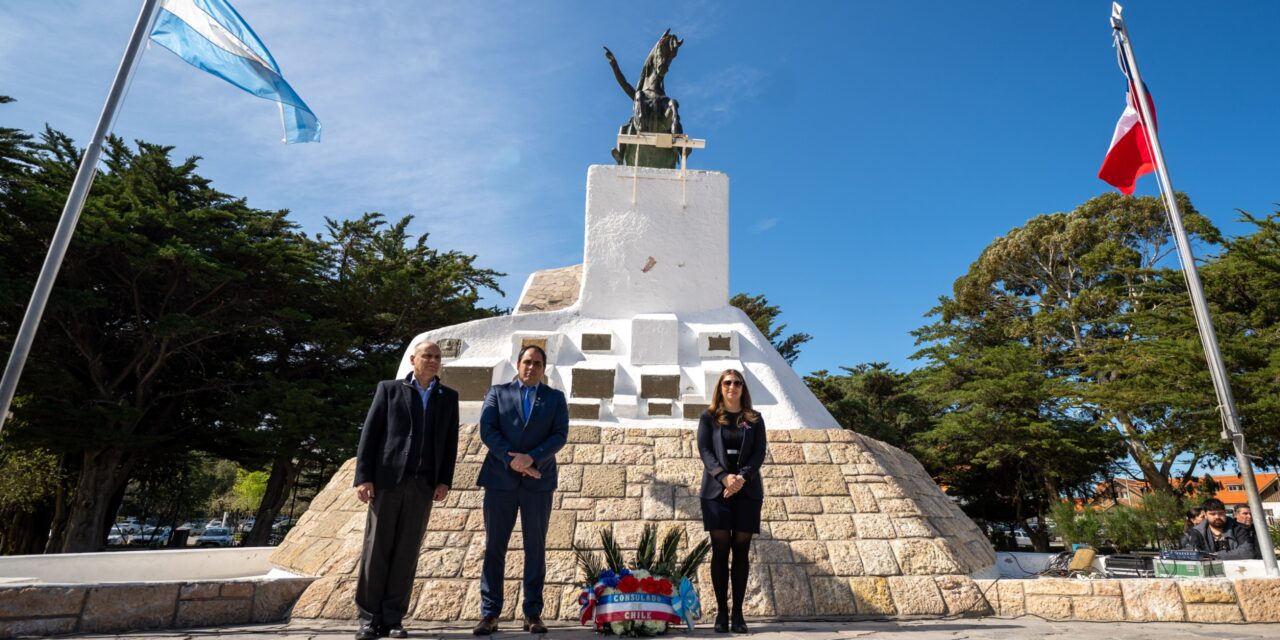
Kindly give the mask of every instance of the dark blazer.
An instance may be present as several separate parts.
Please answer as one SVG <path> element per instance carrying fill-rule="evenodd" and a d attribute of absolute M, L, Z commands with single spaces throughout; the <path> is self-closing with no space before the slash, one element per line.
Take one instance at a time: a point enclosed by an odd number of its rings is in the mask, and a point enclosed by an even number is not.
<path fill-rule="evenodd" d="M 412 442 L 414 422 L 425 420 L 425 433 L 433 437 L 429 448 L 433 455 L 432 469 L 435 474 L 432 485 L 452 486 L 458 446 L 459 423 L 458 396 L 456 391 L 446 386 L 437 378 L 427 409 L 427 415 L 423 415 L 422 402 L 418 390 L 406 379 L 381 381 L 378 386 L 362 430 L 358 448 L 354 486 L 372 481 L 376 489 L 388 489 L 400 484 L 404 477 Z"/>
<path fill-rule="evenodd" d="M 519 488 L 535 491 L 554 491 L 558 485 L 558 472 L 555 456 L 567 441 L 569 419 L 566 399 L 562 392 L 540 383 L 537 388 L 529 419 L 526 425 L 523 415 L 519 380 L 492 386 L 485 398 L 480 419 L 480 437 L 489 450 L 478 476 L 478 486 L 502 490 L 513 490 Z M 536 480 L 510 469 L 511 452 L 526 453 L 534 459 L 534 465 L 543 476 Z"/>
<path fill-rule="evenodd" d="M 1260 549 L 1257 547 L 1250 529 L 1239 524 L 1233 519 L 1227 518 L 1224 536 L 1229 550 L 1216 551 L 1207 519 L 1194 527 L 1187 529 L 1181 541 L 1184 549 L 1189 549 L 1212 553 L 1219 559 L 1227 560 L 1234 559 L 1256 559 L 1261 557 Z"/>
<path fill-rule="evenodd" d="M 698 448 L 704 467 L 700 496 L 704 499 L 723 497 L 724 486 L 721 480 L 728 472 L 728 459 L 723 441 L 721 428 L 716 424 L 714 416 L 708 411 L 704 411 L 699 421 L 697 437 Z M 745 485 L 740 492 L 746 497 L 757 500 L 764 500 L 763 484 L 759 472 L 767 450 L 767 439 L 764 421 L 762 416 L 757 423 L 753 423 L 745 430 L 744 441 L 739 453 L 740 469 L 739 474 L 745 479 Z"/>

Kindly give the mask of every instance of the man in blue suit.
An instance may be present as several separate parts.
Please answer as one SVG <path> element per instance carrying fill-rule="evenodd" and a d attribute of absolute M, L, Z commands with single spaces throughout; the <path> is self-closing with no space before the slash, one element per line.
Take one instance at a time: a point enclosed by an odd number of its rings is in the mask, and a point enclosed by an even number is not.
<path fill-rule="evenodd" d="M 472 631 L 476 635 L 489 635 L 498 630 L 497 620 L 503 608 L 503 583 L 506 555 L 518 512 L 522 524 L 524 549 L 523 630 L 545 634 L 547 629 L 541 618 L 546 567 L 545 547 L 550 518 L 553 492 L 557 486 L 556 453 L 565 445 L 568 435 L 568 409 L 564 394 L 542 383 L 547 356 L 541 347 L 527 346 L 517 356 L 517 378 L 511 382 L 491 387 L 485 399 L 480 419 L 480 435 L 489 451 L 479 472 L 478 485 L 485 489 L 483 504 L 486 543 L 481 584 L 481 620 Z"/>

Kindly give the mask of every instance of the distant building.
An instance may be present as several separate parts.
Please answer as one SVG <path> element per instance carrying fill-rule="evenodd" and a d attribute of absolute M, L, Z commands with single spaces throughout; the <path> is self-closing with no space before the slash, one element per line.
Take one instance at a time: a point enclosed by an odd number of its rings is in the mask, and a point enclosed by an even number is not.
<path fill-rule="evenodd" d="M 1263 508 L 1266 513 L 1268 524 L 1274 524 L 1280 516 L 1280 474 L 1274 473 L 1261 473 L 1255 475 Z M 1243 481 L 1238 475 L 1225 475 L 1212 477 L 1221 488 L 1213 496 L 1222 501 L 1233 514 L 1236 507 L 1247 505 L 1248 500 Z"/>
<path fill-rule="evenodd" d="M 1106 510 L 1118 504 L 1133 507 L 1140 506 L 1142 497 L 1152 489 L 1145 481 L 1129 478 L 1113 478 L 1097 485 L 1097 496 L 1088 503 L 1093 509 Z M 1280 517 L 1280 473 L 1257 473 L 1255 477 L 1268 524 L 1274 524 Z M 1232 515 L 1236 507 L 1247 505 L 1248 500 L 1243 481 L 1239 475 L 1216 475 L 1211 477 L 1217 488 L 1213 496 L 1223 502 Z M 1199 493 L 1194 488 L 1188 493 L 1191 497 L 1190 504 L 1199 503 L 1195 496 Z M 1077 510 L 1084 508 L 1085 503 L 1077 499 Z"/>

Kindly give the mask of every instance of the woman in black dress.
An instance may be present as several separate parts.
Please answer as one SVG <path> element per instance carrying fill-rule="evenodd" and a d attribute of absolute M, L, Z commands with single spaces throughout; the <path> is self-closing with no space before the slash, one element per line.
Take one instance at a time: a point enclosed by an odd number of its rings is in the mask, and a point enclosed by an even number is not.
<path fill-rule="evenodd" d="M 741 373 L 731 369 L 722 372 L 713 391 L 709 407 L 700 417 L 697 439 L 699 452 L 705 467 L 700 495 L 704 527 L 710 534 L 712 545 L 711 576 L 717 604 L 716 632 L 729 632 L 731 615 L 733 633 L 747 633 L 742 611 L 749 570 L 748 557 L 752 535 L 759 533 L 764 492 L 759 470 L 765 456 L 767 442 L 763 418 L 752 409 L 750 396 Z M 726 606 L 731 572 L 734 606 Z M 732 551 L 732 572 L 729 568 Z"/>

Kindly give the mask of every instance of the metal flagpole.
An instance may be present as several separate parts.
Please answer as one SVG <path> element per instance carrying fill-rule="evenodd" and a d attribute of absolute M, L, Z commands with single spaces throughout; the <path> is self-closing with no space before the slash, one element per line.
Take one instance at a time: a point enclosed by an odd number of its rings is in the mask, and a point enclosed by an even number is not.
<path fill-rule="evenodd" d="M 1280 575 L 1274 550 L 1266 524 L 1266 513 L 1263 509 L 1244 435 L 1240 426 L 1234 400 L 1188 237 L 1183 225 L 1181 213 L 1176 201 L 1152 116 L 1152 111 L 1122 16 L 1122 7 L 1114 1 L 1111 22 L 1131 73 L 1144 127 L 1149 140 L 1169 219 L 1175 238 L 1181 264 L 1191 298 L 1194 315 L 1219 404 L 1218 410 L 1224 426 L 1223 438 L 1231 440 L 1254 519 L 1254 529 L 1268 575 L 1275 576 Z"/>
<path fill-rule="evenodd" d="M 17 335 L 0 383 L 0 431 L 8 417 L 19 379 L 52 289 L 94 178 L 105 140 L 126 89 L 130 75 L 148 34 L 156 8 L 160 0 L 145 0 L 92 137 L 84 153 L 59 222 Z"/>

